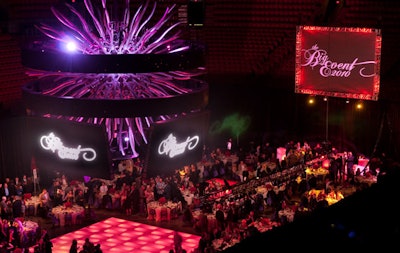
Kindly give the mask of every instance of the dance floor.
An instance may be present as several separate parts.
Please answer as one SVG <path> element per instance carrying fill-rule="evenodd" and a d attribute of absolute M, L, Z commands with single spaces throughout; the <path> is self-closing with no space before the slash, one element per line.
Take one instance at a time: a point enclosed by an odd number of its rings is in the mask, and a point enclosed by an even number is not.
<path fill-rule="evenodd" d="M 85 239 L 89 238 L 95 245 L 99 243 L 104 253 L 120 252 L 161 253 L 168 253 L 170 249 L 174 249 L 174 231 L 172 230 L 134 222 L 113 217 L 105 220 L 53 239 L 51 240 L 53 244 L 53 253 L 68 253 L 73 239 L 77 239 L 79 245 L 81 250 Z M 198 245 L 201 236 L 179 232 L 183 239 L 182 248 L 187 250 L 187 252 L 192 252 Z"/>

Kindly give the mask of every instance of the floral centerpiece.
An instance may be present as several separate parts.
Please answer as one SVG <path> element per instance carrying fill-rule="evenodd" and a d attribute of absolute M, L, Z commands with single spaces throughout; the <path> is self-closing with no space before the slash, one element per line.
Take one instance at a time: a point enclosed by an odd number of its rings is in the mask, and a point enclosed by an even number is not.
<path fill-rule="evenodd" d="M 160 197 L 158 201 L 160 205 L 164 205 L 167 201 L 165 197 Z"/>
<path fill-rule="evenodd" d="M 68 201 L 69 202 L 65 202 L 64 205 L 65 208 L 71 208 L 72 207 L 72 203 Z"/>

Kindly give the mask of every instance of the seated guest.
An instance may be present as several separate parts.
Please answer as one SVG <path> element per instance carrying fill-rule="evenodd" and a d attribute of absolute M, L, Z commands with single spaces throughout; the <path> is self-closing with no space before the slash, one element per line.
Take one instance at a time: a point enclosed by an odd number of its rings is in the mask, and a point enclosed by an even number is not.
<path fill-rule="evenodd" d="M 13 201 L 12 204 L 12 211 L 14 218 L 19 217 L 23 217 L 24 215 L 23 201 L 22 201 L 20 196 L 15 196 Z"/>
<path fill-rule="evenodd" d="M 13 247 L 21 245 L 20 244 L 20 237 L 19 232 L 15 223 L 12 223 L 8 228 L 8 237 L 7 239 L 10 245 L 11 246 Z"/>
<path fill-rule="evenodd" d="M 73 202 L 75 202 L 73 190 L 72 189 L 70 190 L 65 194 L 63 198 L 63 202 L 75 203 Z"/>
<path fill-rule="evenodd" d="M 18 184 L 14 187 L 16 187 L 16 195 L 18 196 L 22 196 L 24 192 L 23 193 L 23 188 L 22 184 Z"/>
<path fill-rule="evenodd" d="M 48 192 L 46 188 L 43 188 L 41 193 L 39 194 L 40 206 L 42 210 L 43 214 L 42 212 L 43 217 L 47 217 L 48 210 L 51 208 L 51 204 L 50 202 L 51 200 Z"/>
<path fill-rule="evenodd" d="M 255 212 L 252 210 L 251 210 L 248 215 L 246 219 L 246 222 L 248 226 L 251 224 L 252 224 L 256 221 Z"/>
<path fill-rule="evenodd" d="M 193 226 L 195 230 L 201 233 L 207 233 L 208 231 L 208 219 L 206 215 L 202 212 L 203 213 L 200 213 L 198 217 Z"/>
<path fill-rule="evenodd" d="M 182 220 L 185 225 L 192 226 L 194 225 L 194 219 L 191 208 L 189 205 L 187 205 L 183 212 L 182 219 Z"/>
<path fill-rule="evenodd" d="M 239 230 L 244 231 L 245 229 L 246 231 L 248 227 L 247 220 L 247 219 L 242 219 L 240 222 L 239 227 L 238 225 Z"/>
<path fill-rule="evenodd" d="M 217 221 L 217 225 L 219 229 L 221 231 L 225 229 L 225 215 L 223 209 L 222 211 L 223 207 L 221 203 L 217 204 L 217 209 L 215 215 Z"/>
<path fill-rule="evenodd" d="M 4 219 L 8 219 L 10 216 L 10 214 L 8 206 L 9 201 L 8 201 L 6 196 L 2 196 L 2 199 L 0 203 L 0 209 L 1 217 L 4 221 Z"/>
<path fill-rule="evenodd" d="M 149 203 L 155 200 L 154 197 L 154 189 L 152 185 L 148 184 L 147 186 L 146 184 L 146 188 L 144 194 L 146 201 L 146 203 Z M 121 195 L 121 202 L 122 200 L 122 193 Z"/>
<path fill-rule="evenodd" d="M 7 235 L 8 231 L 8 220 L 4 219 L 0 219 L 0 241 L 2 241 L 2 242 L 7 240 L 8 234 Z"/>
<path fill-rule="evenodd" d="M 85 202 L 84 192 L 82 190 L 78 190 L 75 198 L 75 203 L 80 206 L 85 207 L 85 204 L 86 200 Z"/>
<path fill-rule="evenodd" d="M 62 204 L 64 195 L 65 193 L 60 184 L 60 181 L 58 180 L 54 180 L 53 183 L 53 196 L 52 198 L 54 206 L 57 206 Z"/>

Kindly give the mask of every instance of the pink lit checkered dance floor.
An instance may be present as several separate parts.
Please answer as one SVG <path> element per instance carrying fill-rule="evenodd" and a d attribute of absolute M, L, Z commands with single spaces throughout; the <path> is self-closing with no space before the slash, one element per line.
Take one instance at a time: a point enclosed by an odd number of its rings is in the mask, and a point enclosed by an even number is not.
<path fill-rule="evenodd" d="M 95 244 L 100 244 L 104 253 L 120 252 L 161 253 L 168 253 L 170 249 L 174 249 L 174 231 L 167 229 L 139 223 L 112 217 L 100 222 L 91 225 L 81 229 L 61 236 L 56 238 L 52 239 L 53 245 L 53 253 L 68 253 L 73 239 L 77 239 L 79 245 L 81 250 L 85 239 L 88 238 Z M 179 232 L 183 239 L 182 247 L 191 253 L 198 245 L 200 236 Z"/>

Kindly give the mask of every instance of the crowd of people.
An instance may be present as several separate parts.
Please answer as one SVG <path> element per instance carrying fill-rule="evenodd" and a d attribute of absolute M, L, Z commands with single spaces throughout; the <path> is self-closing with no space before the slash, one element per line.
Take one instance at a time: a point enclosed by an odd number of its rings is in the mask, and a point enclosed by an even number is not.
<path fill-rule="evenodd" d="M 187 224 L 193 227 L 202 237 L 199 244 L 198 252 L 209 252 L 216 249 L 213 241 L 222 238 L 226 241 L 233 240 L 239 241 L 260 232 L 256 224 L 263 222 L 267 226 L 278 226 L 288 221 L 280 218 L 277 212 L 289 206 L 296 204 L 296 208 L 303 210 L 310 210 L 322 206 L 323 201 L 317 205 L 309 195 L 305 195 L 315 184 L 313 176 L 306 180 L 306 186 L 302 187 L 293 180 L 284 182 L 287 186 L 276 194 L 272 191 L 265 197 L 255 191 L 254 179 L 268 178 L 273 175 L 280 174 L 299 164 L 303 164 L 321 156 L 326 156 L 331 159 L 337 155 L 337 151 L 333 148 L 325 150 L 318 144 L 312 147 L 305 142 L 303 146 L 298 142 L 290 142 L 285 145 L 286 152 L 281 158 L 277 158 L 276 148 L 267 143 L 250 151 L 245 151 L 241 149 L 229 150 L 218 148 L 205 155 L 201 162 L 178 168 L 173 175 L 160 175 L 153 178 L 143 178 L 140 173 L 141 170 L 125 171 L 115 175 L 112 181 L 95 180 L 88 184 L 88 191 L 87 200 L 93 207 L 120 208 L 127 215 L 146 213 L 146 203 L 159 200 L 183 203 L 182 220 Z M 338 185 L 343 178 L 351 184 L 352 171 L 346 169 L 356 162 L 349 151 L 350 157 L 341 157 L 343 162 L 339 170 L 335 169 L 334 158 L 328 169 L 330 173 L 328 177 L 330 182 L 329 187 L 323 189 L 328 194 L 332 195 L 337 192 L 332 185 Z M 230 188 L 226 180 L 232 180 L 244 186 L 246 190 L 236 194 L 230 194 L 208 205 L 207 197 Z M 182 195 L 182 190 L 187 190 L 198 198 L 202 199 L 201 204 L 194 202 L 188 205 Z M 209 226 L 205 217 L 210 213 L 215 215 L 217 226 Z M 266 206 L 273 209 L 273 215 L 265 219 L 263 210 Z M 198 217 L 194 217 L 192 212 L 196 209 L 201 209 L 203 214 Z M 213 178 L 225 179 L 225 184 L 213 183 Z M 293 198 L 297 194 L 300 203 L 293 203 Z M 225 157 L 236 157 L 238 159 L 227 161 Z M 283 182 L 278 180 L 276 186 L 280 187 Z M 260 166 L 268 162 L 269 166 Z"/>
<path fill-rule="evenodd" d="M 84 245 L 78 245 L 78 241 L 75 239 L 73 239 L 69 250 L 69 253 L 102 253 L 101 244 L 94 244 L 91 240 L 90 242 L 90 238 L 86 238 L 83 244 Z"/>
<path fill-rule="evenodd" d="M 330 159 L 328 179 L 323 190 L 328 194 L 338 193 L 332 186 L 347 182 L 353 185 L 355 172 L 351 169 L 357 162 L 357 156 L 350 151 L 339 152 L 334 148 L 325 149 L 318 143 L 312 147 L 306 142 L 302 143 L 292 141 L 283 145 L 286 153 L 277 155 L 277 148 L 267 143 L 248 150 L 228 148 L 217 148 L 205 153 L 201 161 L 176 169 L 172 175 L 160 175 L 150 178 L 143 177 L 141 160 L 131 162 L 135 165 L 131 168 L 117 171 L 110 179 L 92 178 L 85 183 L 68 179 L 68 175 L 58 174 L 50 187 L 42 189 L 38 195 L 40 202 L 38 214 L 46 218 L 53 207 L 67 203 L 79 205 L 90 211 L 100 208 L 119 210 L 126 215 L 146 214 L 147 203 L 162 200 L 182 203 L 181 221 L 191 226 L 201 237 L 198 249 L 199 253 L 216 251 L 214 241 L 222 238 L 228 245 L 228 241 L 239 241 L 260 232 L 259 223 L 271 227 L 278 226 L 286 222 L 277 213 L 284 208 L 296 205 L 297 209 L 314 209 L 310 196 L 305 194 L 316 185 L 313 177 L 307 178 L 305 184 L 293 180 L 299 176 L 306 180 L 305 174 L 286 176 L 295 165 L 305 165 L 309 162 L 322 156 Z M 33 179 L 24 175 L 21 180 L 7 178 L 0 186 L 0 193 L 3 199 L 0 203 L 3 228 L 0 234 L 4 247 L 24 248 L 24 242 L 13 235 L 15 218 L 25 217 L 26 211 L 25 199 L 36 194 Z M 51 253 L 51 248 L 47 233 L 38 232 L 34 244 L 38 244 L 37 251 L 43 253 Z M 255 190 L 263 179 L 275 182 L 280 191 L 270 191 L 264 196 Z M 70 252 L 95 253 L 101 252 L 100 245 L 78 248 L 74 240 Z M 206 201 L 217 192 L 233 191 L 228 181 L 237 183 L 241 190 L 221 196 L 216 200 Z M 383 163 L 374 161 L 371 173 L 375 175 L 384 170 Z M 202 201 L 188 203 L 182 194 L 185 190 Z M 217 221 L 215 226 L 208 226 L 206 215 L 212 213 Z M 272 216 L 265 216 L 265 208 L 273 209 Z M 201 210 L 201 215 L 194 217 L 194 210 Z M 220 178 L 224 183 L 215 182 L 214 178 Z M 294 203 L 293 199 L 300 200 Z M 185 249 L 180 249 L 178 253 Z"/>
<path fill-rule="evenodd" d="M 32 223 L 34 226 L 27 228 L 26 213 L 28 210 L 26 201 L 36 194 L 35 190 L 37 189 L 38 185 L 36 185 L 32 177 L 23 174 L 22 177 L 6 178 L 4 180 L 0 185 L 0 193 L 1 197 L 0 206 L 0 252 L 28 252 L 29 248 L 37 244 L 38 252 L 45 252 L 46 248 L 51 248 L 51 242 L 47 230 L 41 228 L 38 224 Z"/>

